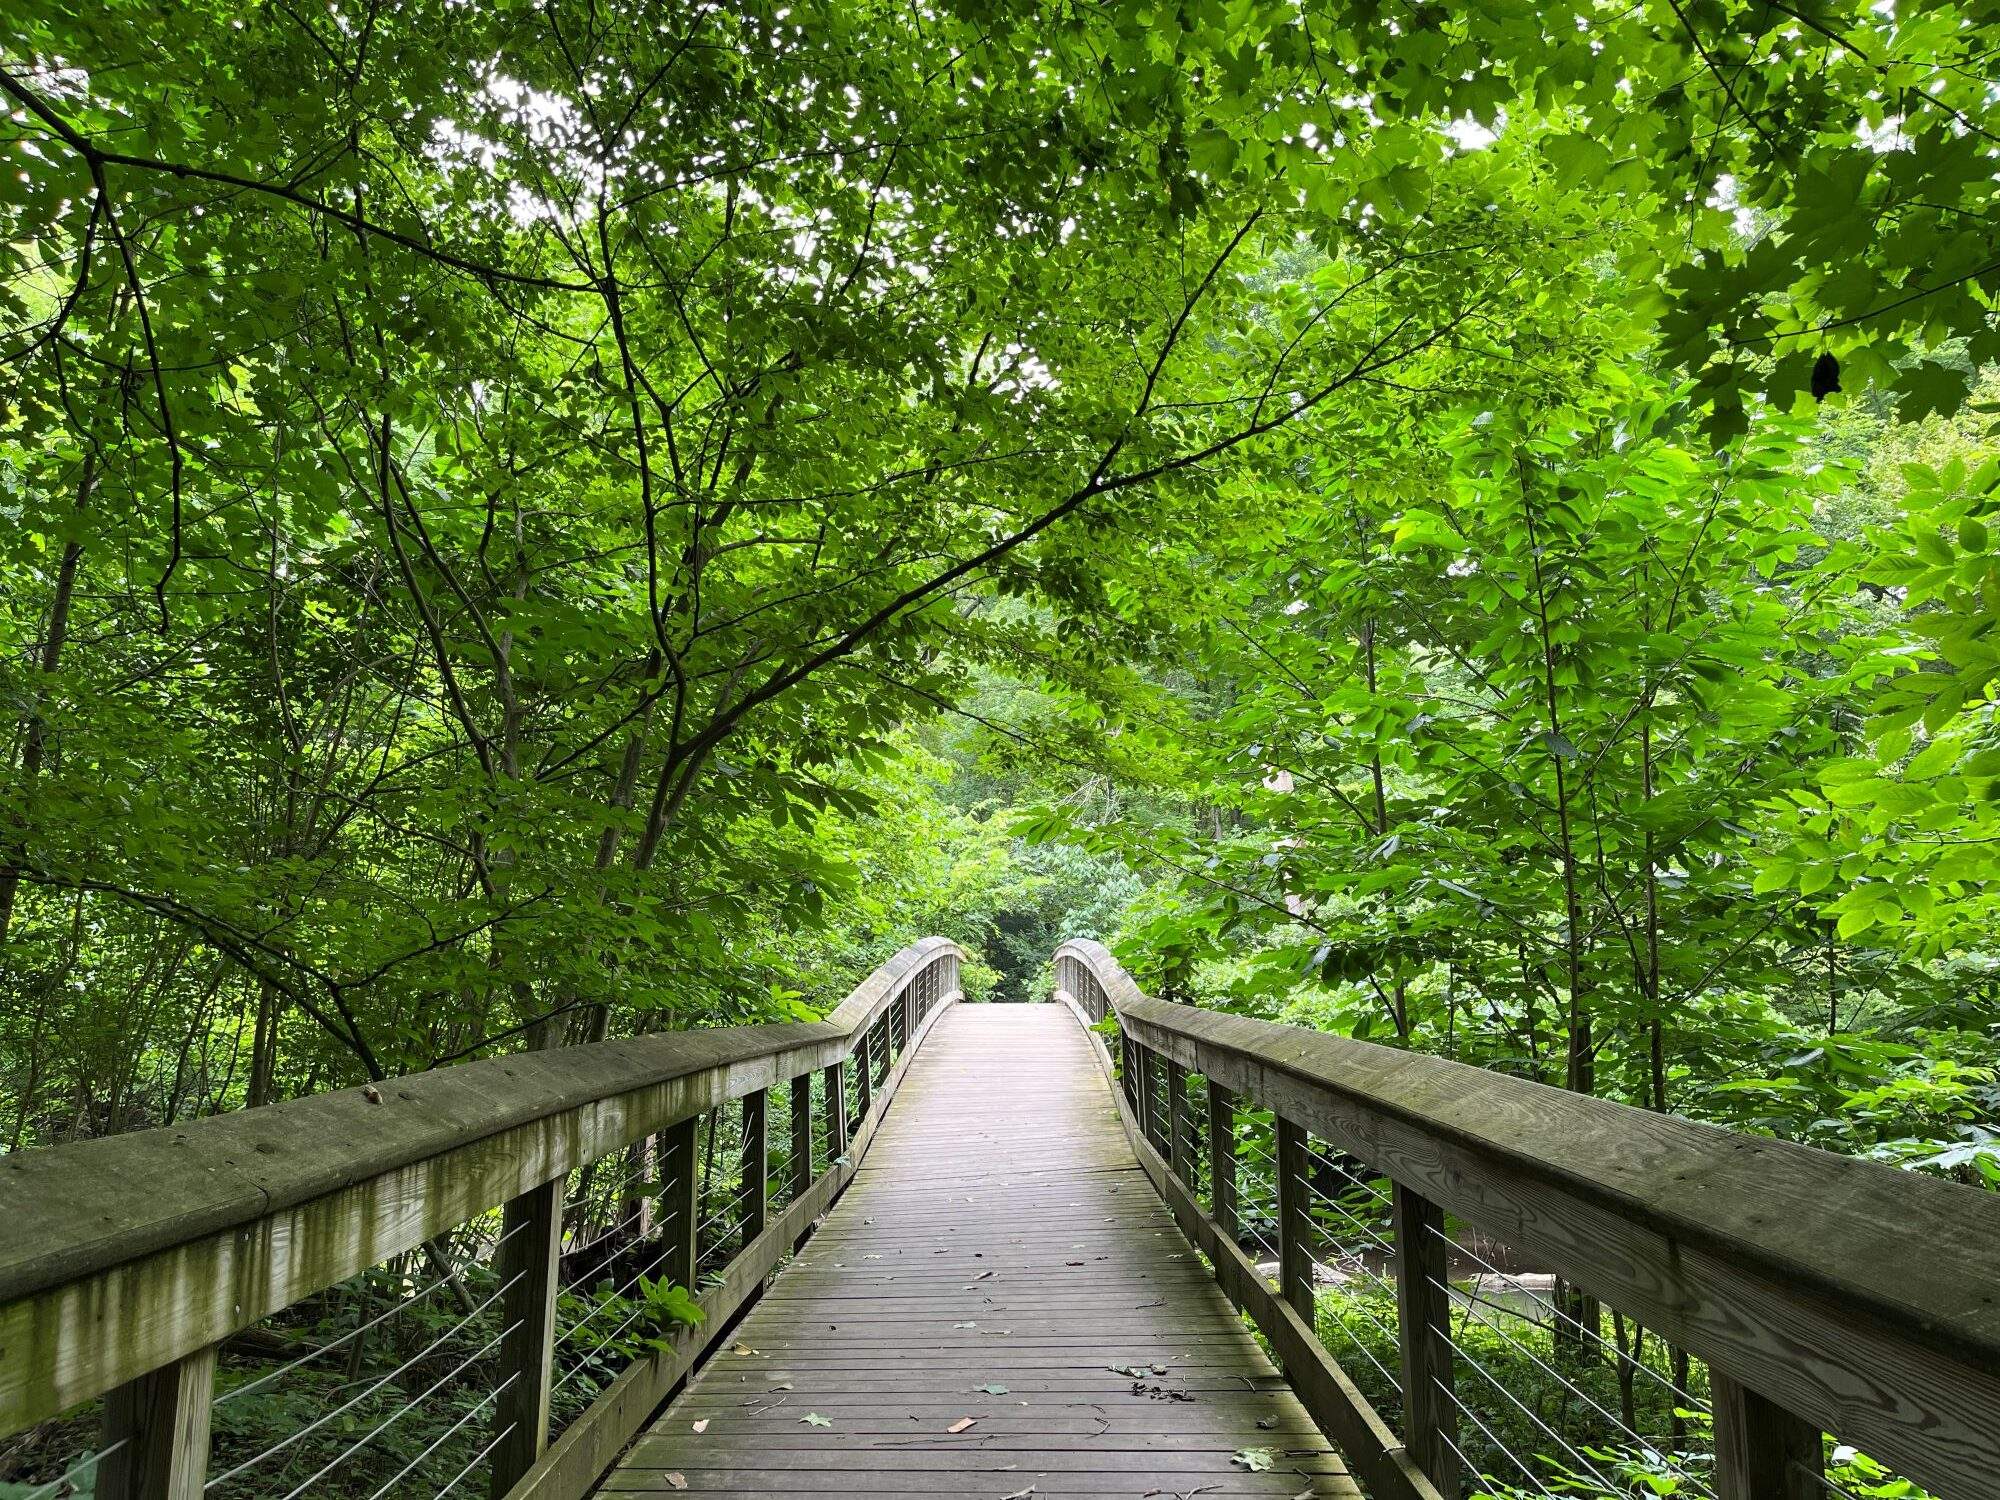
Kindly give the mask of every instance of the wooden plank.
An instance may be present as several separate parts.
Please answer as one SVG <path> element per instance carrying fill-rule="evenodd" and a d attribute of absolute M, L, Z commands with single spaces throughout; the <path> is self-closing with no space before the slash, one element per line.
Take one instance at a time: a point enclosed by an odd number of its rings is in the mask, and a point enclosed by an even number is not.
<path fill-rule="evenodd" d="M 2000 1199 L 1973 1189 L 1779 1141 L 1742 1135 L 1408 1052 L 1146 999 L 1104 953 L 1098 970 L 1126 1028 L 1141 1042 L 1284 1114 L 1500 1241 L 1509 1243 L 1825 1432 L 1835 1433 L 1940 1496 L 1984 1498 L 2000 1448 L 2000 1299 L 1992 1292 L 1991 1245 L 2000 1242 Z"/>
<path fill-rule="evenodd" d="M 1404 1440 L 1419 1465 L 1443 1494 L 1456 1496 L 1459 1488 L 1453 1348 L 1448 1273 L 1449 1242 L 1445 1239 L 1443 1210 L 1400 1182 L 1393 1187 L 1393 1215 Z"/>
<path fill-rule="evenodd" d="M 490 1463 L 490 1494 L 502 1495 L 543 1456 L 549 1435 L 555 1317 L 563 1227 L 562 1194 L 567 1179 L 557 1179 L 529 1190 L 506 1205 L 496 1268 L 503 1286 L 501 1327 L 507 1330 L 499 1347 L 496 1383 L 500 1388 L 492 1419 L 497 1436 Z"/>
<path fill-rule="evenodd" d="M 855 1033 L 901 995 L 910 975 L 957 952 L 945 938 L 911 945 L 875 971 L 824 1021 L 682 1032 L 502 1057 L 163 1129 L 8 1155 L 0 1170 L 0 1339 L 0 1436 L 14 1432 L 200 1349 L 494 1207 L 681 1120 L 843 1057 Z"/>
<path fill-rule="evenodd" d="M 681 1474 L 689 1492 L 1006 1494 L 1034 1484 L 1035 1494 L 1182 1493 L 1358 1496 L 1342 1461 L 1202 1269 L 1125 1142 L 1113 1093 L 1072 1019 L 1053 1007 L 953 1007 L 911 1065 L 862 1169 L 807 1246 L 738 1325 L 729 1348 L 705 1365 L 619 1465 L 606 1492 L 667 1491 L 666 1474 Z M 1230 1462 L 1242 1447 L 1274 1447 L 1288 1467 L 1279 1486 Z"/>
<path fill-rule="evenodd" d="M 1825 1500 L 1823 1434 L 1716 1368 L 1710 1368 L 1711 1400 L 1714 1421 L 1716 1500 Z"/>
<path fill-rule="evenodd" d="M 216 1354 L 213 1345 L 119 1387 L 106 1396 L 100 1451 L 107 1453 L 96 1468 L 94 1494 L 101 1500 L 200 1500 L 208 1462 Z"/>

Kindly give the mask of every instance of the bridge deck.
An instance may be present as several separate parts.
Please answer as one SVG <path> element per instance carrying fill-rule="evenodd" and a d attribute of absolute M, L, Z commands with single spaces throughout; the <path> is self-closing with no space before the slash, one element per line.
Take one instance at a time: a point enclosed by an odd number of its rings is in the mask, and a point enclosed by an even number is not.
<path fill-rule="evenodd" d="M 1202 1267 L 1136 1164 L 1086 1040 L 1063 1007 L 955 1006 L 927 1038 L 853 1183 L 798 1259 L 777 1277 L 728 1342 L 604 1481 L 605 1493 L 922 1494 L 989 1497 L 1359 1496 L 1343 1465 Z M 1268 1449 L 1273 1468 L 1253 1473 L 1232 1460 L 1241 1449 Z M 1145 1369 L 1142 1383 L 1112 1366 Z"/>

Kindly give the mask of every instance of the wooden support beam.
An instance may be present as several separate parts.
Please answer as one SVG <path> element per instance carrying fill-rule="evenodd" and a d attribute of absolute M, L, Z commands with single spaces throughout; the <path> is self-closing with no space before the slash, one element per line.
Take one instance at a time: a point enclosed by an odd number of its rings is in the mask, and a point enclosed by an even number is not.
<path fill-rule="evenodd" d="M 1188 1071 L 1180 1064 L 1167 1060 L 1164 1064 L 1168 1105 L 1166 1123 L 1169 1140 L 1166 1155 L 1171 1167 L 1184 1183 L 1192 1186 L 1197 1183 L 1192 1125 L 1187 1096 Z"/>
<path fill-rule="evenodd" d="M 1455 1495 L 1459 1492 L 1459 1463 L 1456 1453 L 1456 1406 L 1453 1397 L 1454 1368 L 1448 1274 L 1449 1242 L 1443 1237 L 1444 1213 L 1437 1205 L 1399 1183 L 1392 1188 L 1404 1444 L 1442 1494 Z"/>
<path fill-rule="evenodd" d="M 1157 1150 L 1161 1148 L 1161 1137 L 1155 1079 L 1159 1063 L 1152 1050 L 1135 1042 L 1133 1046 L 1134 1063 L 1134 1083 L 1138 1096 L 1137 1114 L 1145 1137 Z"/>
<path fill-rule="evenodd" d="M 695 1290 L 698 1248 L 695 1239 L 699 1218 L 699 1205 L 696 1136 L 699 1117 L 693 1117 L 671 1126 L 660 1134 L 660 1168 L 663 1187 L 661 1218 L 665 1252 L 661 1260 L 661 1277 L 667 1282 Z"/>
<path fill-rule="evenodd" d="M 209 1346 L 109 1391 L 105 1401 L 101 1449 L 107 1453 L 97 1466 L 94 1494 L 101 1500 L 200 1500 L 209 1457 L 211 1412 L 216 1364 L 216 1346 Z"/>
<path fill-rule="evenodd" d="M 825 1096 L 824 1107 L 826 1111 L 828 1131 L 828 1152 L 830 1160 L 837 1160 L 847 1152 L 848 1128 L 844 1062 L 837 1062 L 824 1069 Z"/>
<path fill-rule="evenodd" d="M 812 1074 L 806 1073 L 792 1079 L 790 1085 L 790 1158 L 788 1164 L 789 1191 L 792 1202 L 803 1196 L 815 1177 L 812 1159 L 812 1107 L 811 1092 Z"/>
<path fill-rule="evenodd" d="M 496 1438 L 490 1465 L 490 1494 L 501 1497 L 543 1456 L 549 1437 L 554 1331 L 566 1177 L 558 1177 L 513 1198 L 505 1207 L 495 1269 L 505 1289 L 501 1299 L 501 1328 L 506 1330 L 499 1345 L 496 1383 L 505 1383 L 495 1404 L 493 1422 Z"/>
<path fill-rule="evenodd" d="M 870 1110 L 873 1089 L 872 1042 L 870 1034 L 864 1031 L 858 1039 L 853 1060 L 855 1071 L 857 1096 L 856 1113 L 857 1119 L 866 1117 Z"/>
<path fill-rule="evenodd" d="M 1715 1446 L 1717 1500 L 1824 1500 L 1822 1432 L 1739 1382 L 1718 1368 L 1710 1367 Z"/>
<path fill-rule="evenodd" d="M 1235 1094 L 1211 1077 L 1208 1081 L 1208 1144 L 1211 1190 L 1211 1215 L 1223 1234 L 1234 1240 L 1238 1230 L 1238 1192 L 1235 1126 Z"/>
<path fill-rule="evenodd" d="M 746 1244 L 762 1232 L 768 1218 L 768 1090 L 758 1090 L 744 1097 L 742 1108 L 741 1173 L 745 1202 L 745 1222 L 743 1240 Z"/>
<path fill-rule="evenodd" d="M 1280 1265 L 1280 1293 L 1309 1327 L 1315 1327 L 1312 1261 L 1313 1227 L 1308 1200 L 1306 1131 L 1281 1116 L 1276 1119 L 1276 1167 L 1278 1179 L 1278 1218 Z"/>

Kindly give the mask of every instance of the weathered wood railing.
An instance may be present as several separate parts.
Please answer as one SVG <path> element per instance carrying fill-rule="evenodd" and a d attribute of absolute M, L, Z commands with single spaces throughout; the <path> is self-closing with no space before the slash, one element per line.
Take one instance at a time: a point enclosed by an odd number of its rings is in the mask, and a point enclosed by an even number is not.
<path fill-rule="evenodd" d="M 386 1263 L 431 1251 L 450 1233 L 474 1242 L 494 1290 L 478 1302 L 450 1262 L 438 1280 L 468 1308 L 452 1337 L 498 1308 L 499 1332 L 429 1385 L 425 1395 L 490 1355 L 492 1391 L 374 1493 L 429 1494 L 446 1439 L 477 1450 L 439 1494 L 455 1489 L 481 1467 L 490 1495 L 565 1500 L 585 1492 L 850 1178 L 925 1031 L 958 996 L 961 950 L 945 938 L 926 938 L 883 964 L 823 1021 L 695 1031 L 497 1058 L 171 1128 L 0 1159 L 0 1439 L 103 1396 L 103 1441 L 87 1458 L 99 1500 L 187 1500 L 230 1482 L 248 1494 L 304 1493 L 374 1432 L 295 1485 L 256 1467 L 294 1435 L 213 1474 L 210 1439 L 219 1352 L 260 1321 Z M 692 1289 L 704 1318 L 650 1340 L 601 1334 L 565 1353 L 573 1368 L 559 1380 L 557 1347 L 587 1322 L 644 1305 L 628 1294 L 653 1282 Z M 696 1159 L 697 1128 L 705 1125 L 712 1163 L 723 1106 L 740 1100 L 740 1190 L 704 1222 Z M 621 1155 L 640 1165 L 611 1191 L 623 1221 L 585 1238 L 576 1226 L 594 1166 Z M 551 1443 L 551 1397 L 565 1380 L 604 1369 L 607 1346 L 632 1356 Z M 767 1136 L 772 1089 L 786 1089 L 789 1147 L 776 1183 L 786 1204 L 773 1213 Z M 618 1251 L 618 1291 L 585 1302 L 560 1339 L 556 1308 Z M 430 1375 L 414 1357 L 363 1393 L 402 1388 Z M 296 1367 L 290 1364 L 251 1384 L 261 1389 Z"/>
<path fill-rule="evenodd" d="M 1143 1163 L 1234 1302 L 1260 1326 L 1304 1401 L 1374 1495 L 1392 1500 L 1460 1495 L 1464 1383 L 1492 1374 L 1460 1364 L 1450 1319 L 1476 1301 L 1452 1286 L 1445 1215 L 1530 1258 L 1577 1290 L 1584 1320 L 1555 1308 L 1580 1337 L 1598 1338 L 1598 1298 L 1708 1365 L 1713 1422 L 1712 1467 L 1676 1476 L 1677 1493 L 1715 1492 L 1723 1500 L 1804 1500 L 1840 1490 L 1823 1476 L 1824 1434 L 1832 1434 L 1946 1500 L 1990 1500 L 2000 1493 L 2000 1198 L 1937 1179 L 1618 1105 L 1423 1055 L 1146 998 L 1100 944 L 1073 940 L 1055 955 L 1056 995 L 1091 1026 L 1115 1014 L 1120 1107 Z M 1313 1241 L 1337 1213 L 1311 1201 L 1314 1178 L 1341 1157 L 1394 1184 L 1379 1212 L 1393 1298 L 1400 1371 L 1383 1370 L 1400 1397 L 1401 1432 L 1392 1431 L 1319 1339 Z M 1254 1108 L 1273 1116 L 1277 1246 L 1263 1269 L 1240 1247 L 1241 1117 Z M 1191 1114 L 1187 1082 L 1206 1079 L 1205 1121 Z"/>

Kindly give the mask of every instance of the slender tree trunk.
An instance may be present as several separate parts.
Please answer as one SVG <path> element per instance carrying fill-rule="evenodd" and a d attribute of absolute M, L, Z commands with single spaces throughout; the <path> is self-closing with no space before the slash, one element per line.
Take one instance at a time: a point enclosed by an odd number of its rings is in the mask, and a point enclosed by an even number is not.
<path fill-rule="evenodd" d="M 278 1022 L 283 994 L 267 980 L 260 979 L 258 985 L 250 1071 L 245 1102 L 246 1108 L 257 1108 L 273 1101 Z"/>
<path fill-rule="evenodd" d="M 83 544 L 74 541 L 66 545 L 58 570 L 50 611 L 49 622 L 38 665 L 45 680 L 58 671 L 67 633 Z M 26 719 L 20 766 L 21 784 L 24 795 L 31 793 L 40 775 L 45 758 L 47 725 L 39 705 L 31 705 Z M 25 851 L 21 850 L 0 865 L 0 947 L 4 947 L 11 927 Z M 95 452 L 85 451 L 75 508 L 80 512 L 87 507 L 94 487 L 96 475 Z"/>
<path fill-rule="evenodd" d="M 1565 1087 L 1577 1093 L 1595 1094 L 1595 1049 L 1586 975 L 1585 939 L 1566 763 L 1577 752 L 1564 736 L 1542 549 L 1525 472 L 1521 476 L 1521 496 L 1529 543 L 1540 646 L 1547 746 L 1554 771 L 1565 932 L 1564 949 L 1568 995 Z M 1555 1305 L 1563 1315 L 1551 1328 L 1555 1353 L 1592 1358 L 1600 1337 L 1601 1306 L 1596 1299 L 1563 1278 L 1552 1288 Z"/>
<path fill-rule="evenodd" d="M 1379 748 L 1372 751 L 1370 764 L 1374 815 L 1374 831 L 1378 840 L 1387 838 L 1389 823 L 1387 813 L 1384 769 Z M 1392 1017 L 1399 1039 L 1407 1043 L 1411 1033 L 1408 1009 L 1407 986 L 1401 966 L 1392 955 L 1391 1005 Z M 1378 679 L 1375 620 L 1371 617 L 1364 622 L 1362 631 L 1367 689 L 1372 697 L 1378 692 Z"/>

